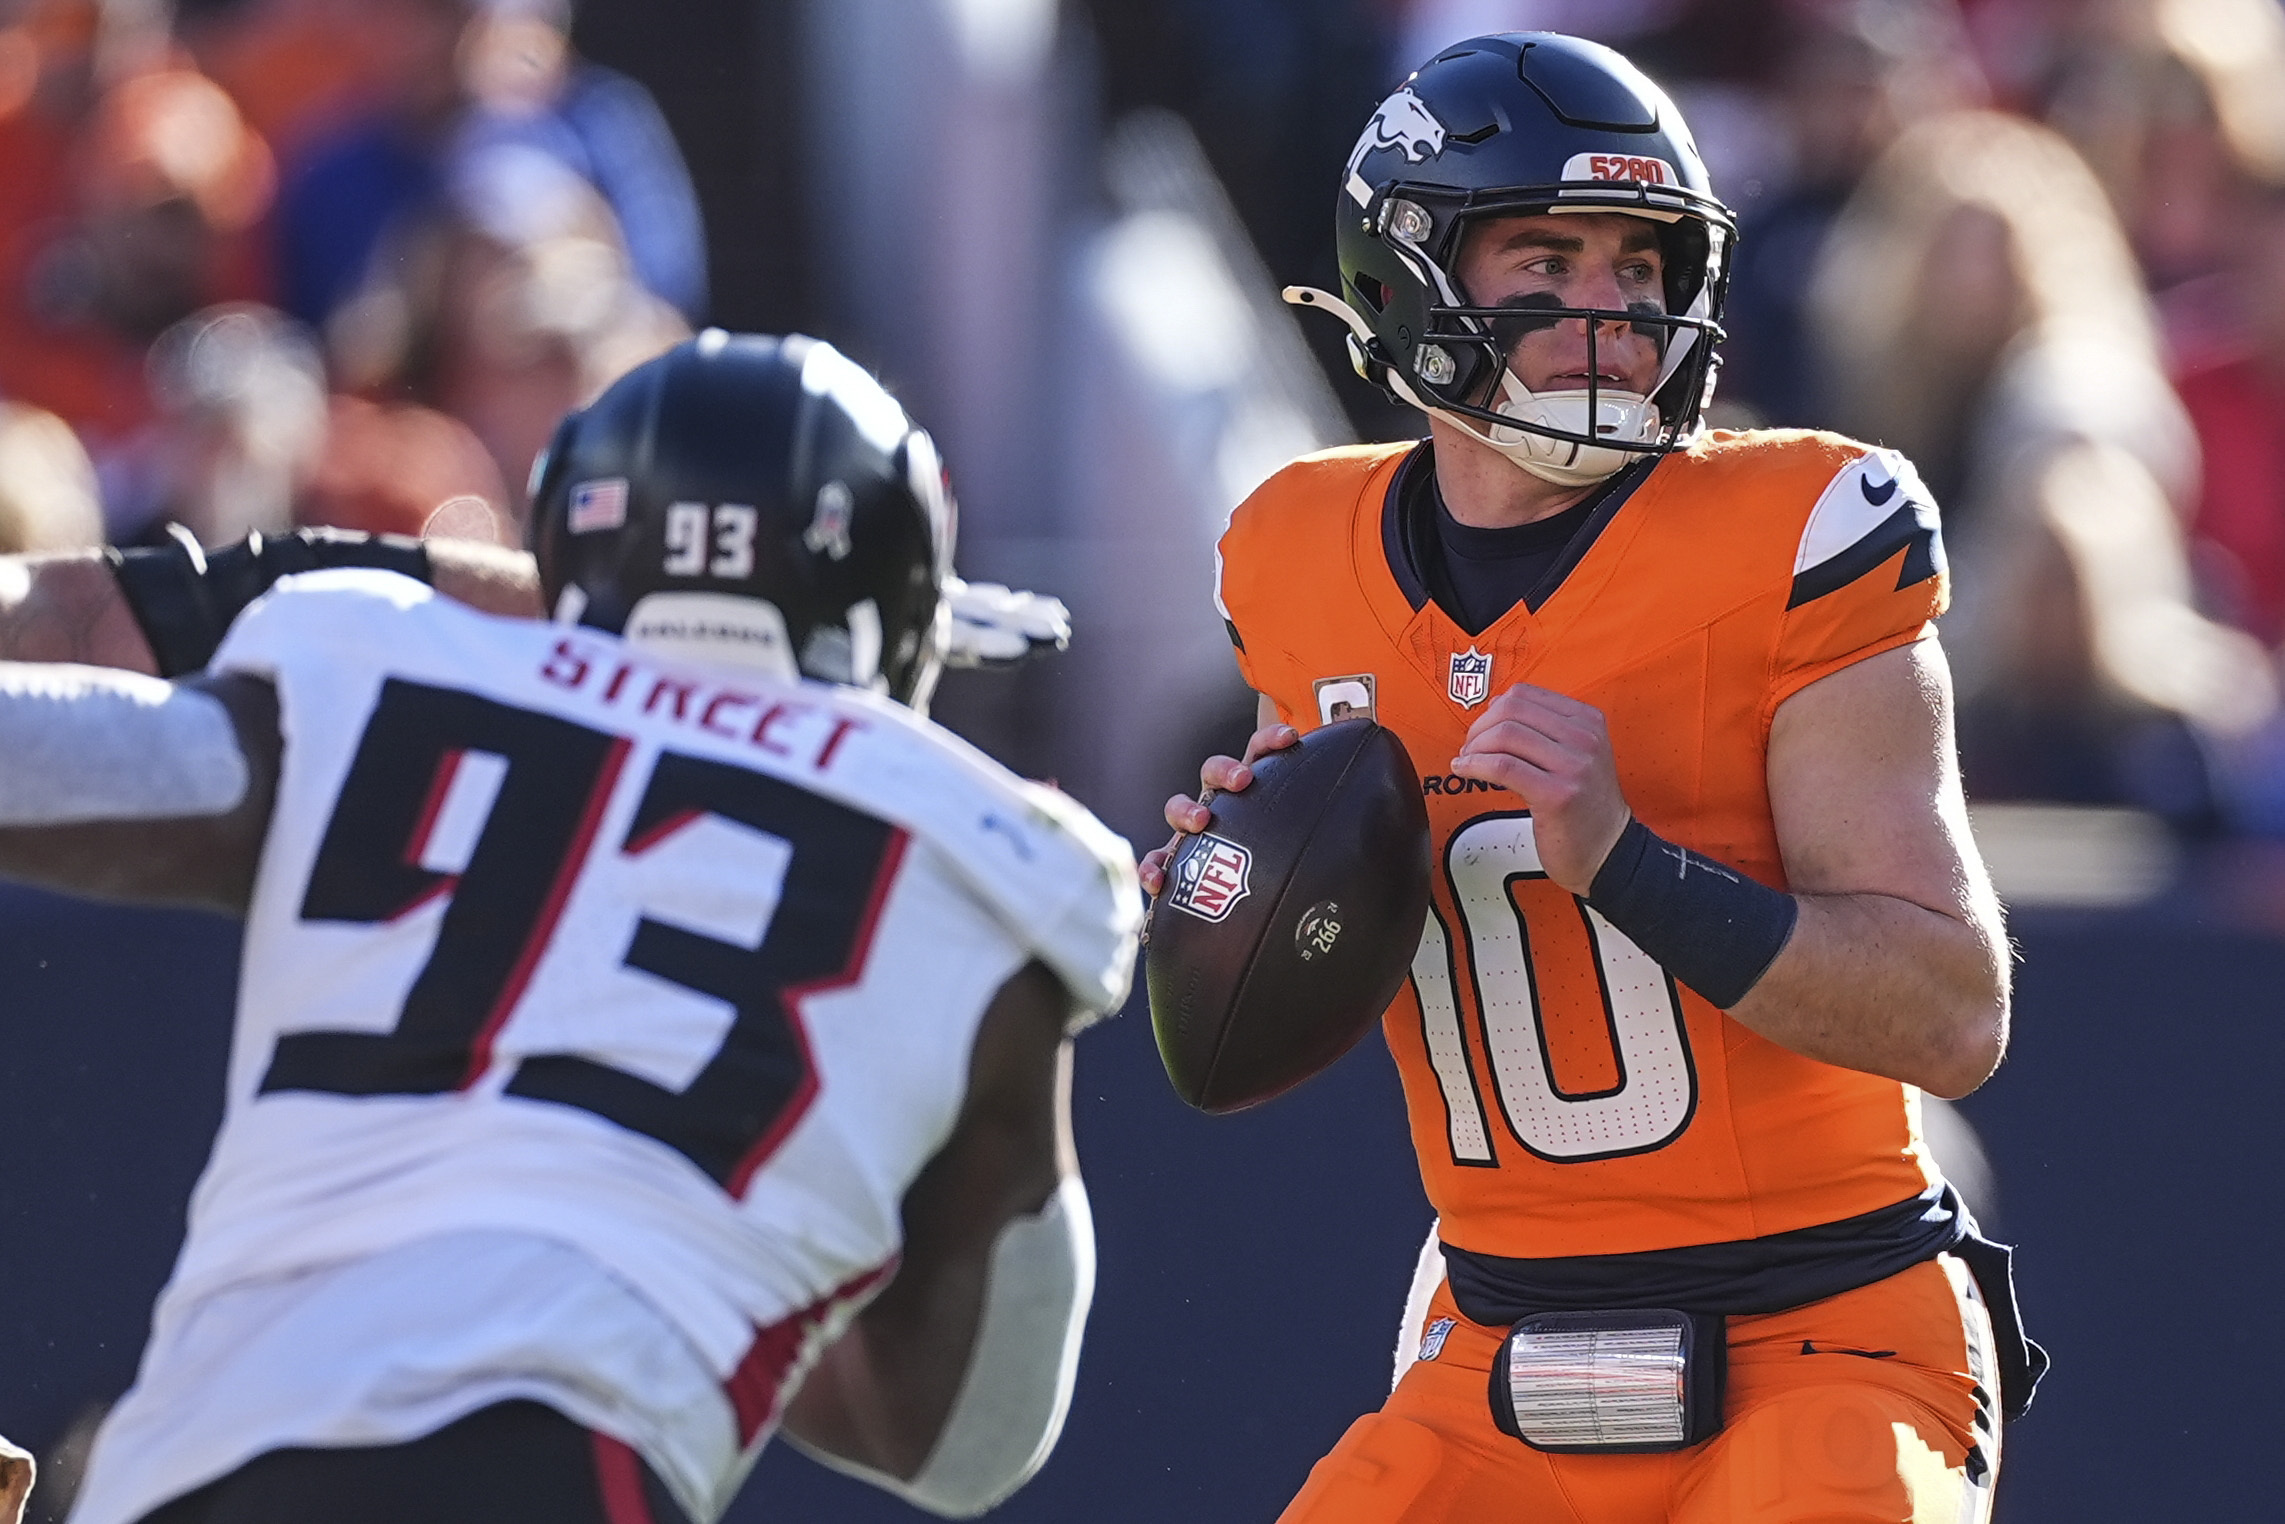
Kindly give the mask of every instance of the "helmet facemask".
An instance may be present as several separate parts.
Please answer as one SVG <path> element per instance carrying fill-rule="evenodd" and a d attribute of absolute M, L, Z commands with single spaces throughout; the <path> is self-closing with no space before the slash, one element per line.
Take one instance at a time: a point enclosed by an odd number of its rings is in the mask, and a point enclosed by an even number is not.
<path fill-rule="evenodd" d="M 1601 482 L 1638 458 L 1666 453 L 1695 431 L 1700 401 L 1710 388 L 1712 349 L 1723 333 L 1708 311 L 1706 269 L 1725 233 L 1717 227 L 1701 238 L 1686 237 L 1663 215 L 1661 245 L 1668 258 L 1667 295 L 1686 299 L 1681 313 L 1639 301 L 1624 309 L 1566 307 L 1549 293 L 1527 293 L 1490 306 L 1473 304 L 1460 292 L 1445 263 L 1420 246 L 1434 220 L 1419 206 L 1392 195 L 1380 218 L 1385 240 L 1435 294 L 1407 373 L 1391 364 L 1387 378 L 1392 390 L 1533 474 L 1567 487 Z M 1517 349 L 1531 334 L 1565 322 L 1581 323 L 1586 346 L 1585 388 L 1532 392 L 1514 366 Z M 1604 381 L 1601 360 L 1620 330 L 1650 338 L 1661 359 L 1647 394 Z M 1494 207 L 1454 222 L 1440 242 L 1457 250 L 1470 221 L 1562 211 L 1614 211 L 1606 206 L 1570 208 L 1541 205 Z M 1673 269 L 1677 252 L 1685 257 L 1680 271 Z"/>
<path fill-rule="evenodd" d="M 1655 457 L 1693 440 L 1710 394 L 1736 221 L 1712 190 L 1702 157 L 1670 97 L 1623 56 L 1595 43 L 1551 33 L 1499 33 L 1456 42 L 1425 64 L 1374 111 L 1341 176 L 1334 232 L 1341 282 L 1338 294 L 1293 287 L 1287 299 L 1333 312 L 1351 328 L 1351 355 L 1361 375 L 1538 476 L 1570 486 L 1601 482 L 1632 461 Z M 1663 257 L 1662 311 L 1532 306 L 1530 322 L 1580 322 L 1589 346 L 1586 383 L 1579 389 L 1534 393 L 1510 365 L 1519 316 L 1514 308 L 1472 303 L 1456 279 L 1462 235 L 1487 219 L 1572 213 L 1626 215 L 1654 229 Z M 1601 375 L 1606 343 L 1622 332 L 1653 337 L 1660 361 L 1643 394 Z"/>

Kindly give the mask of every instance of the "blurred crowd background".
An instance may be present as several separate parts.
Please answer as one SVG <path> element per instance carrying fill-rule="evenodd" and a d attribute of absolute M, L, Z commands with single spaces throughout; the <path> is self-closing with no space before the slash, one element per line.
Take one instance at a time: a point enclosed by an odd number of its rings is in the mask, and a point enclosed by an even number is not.
<path fill-rule="evenodd" d="M 1202 558 L 1229 504 L 1298 449 L 1419 432 L 1419 422 L 1347 374 L 1331 323 L 1303 330 L 1274 298 L 1283 282 L 1331 283 L 1328 175 L 1374 100 L 1445 41 L 1503 27 L 1554 27 L 1614 42 L 1674 91 L 1742 228 L 1717 423 L 1837 428 L 1910 451 L 1944 507 L 1959 596 L 1946 622 L 1974 798 L 2129 810 L 2102 828 L 2160 858 L 2179 844 L 2285 837 L 2285 730 L 2276 719 L 2276 651 L 2285 631 L 2285 24 L 2276 0 L 924 0 L 586 0 L 4 0 L 0 38 L 0 547 L 42 549 L 190 534 L 208 544 L 303 523 L 519 540 L 527 468 L 560 413 L 700 324 L 817 331 L 880 371 L 948 445 L 971 525 L 970 568 L 1074 595 L 1091 650 L 1053 679 L 955 694 L 947 715 L 1021 761 L 1077 779 L 1132 824 L 1167 766 L 1241 709 L 1203 602 Z M 1132 722 L 1073 724 L 1115 682 Z M 1996 811 L 1999 829 L 2044 841 L 2039 811 Z"/>
<path fill-rule="evenodd" d="M 1347 374 L 1330 324 L 1303 330 L 1275 300 L 1284 282 L 1331 284 L 1328 173 L 1375 99 L 1444 42 L 1478 31 L 1544 25 L 1620 45 L 1676 94 L 1742 227 L 1717 423 L 1839 428 L 1910 452 L 1945 508 L 1958 594 L 1944 631 L 1961 681 L 1963 746 L 1975 798 L 2131 809 L 2167 828 L 2141 847 L 2285 836 L 2285 729 L 2275 719 L 2285 594 L 2285 18 L 2274 0 L 685 0 L 7 0 L 0 53 L 0 548 L 40 549 L 191 534 L 209 545 L 302 523 L 519 540 L 523 481 L 556 416 L 704 323 L 821 332 L 882 372 L 949 445 L 980 569 L 1075 593 L 1095 656 L 1023 694 L 981 683 L 949 712 L 1002 752 L 1086 782 L 1118 813 L 1237 704 L 1204 607 L 1201 553 L 1232 502 L 1296 450 L 1421 427 Z M 1142 725 L 1071 723 L 1113 681 Z"/>
<path fill-rule="evenodd" d="M 944 445 L 962 503 L 965 572 L 1063 595 L 1077 616 L 1072 653 L 1025 675 L 954 674 L 939 715 L 1024 771 L 1055 777 L 1141 844 L 1200 756 L 1242 739 L 1250 712 L 1210 601 L 1213 541 L 1232 505 L 1281 462 L 1311 448 L 1424 431 L 1347 371 L 1334 324 L 1304 328 L 1276 298 L 1287 282 L 1331 286 L 1336 171 L 1376 101 L 1445 43 L 1482 31 L 1549 27 L 1616 44 L 1676 95 L 1742 228 L 1715 425 L 1832 427 L 1908 451 L 1943 505 L 1956 600 L 1945 620 L 1975 819 L 2027 946 L 2025 1006 L 2079 1021 L 2131 1069 L 2148 991 L 2175 988 L 2206 1017 L 2263 1003 L 2285 925 L 2285 100 L 2285 11 L 2276 0 L 259 0 L 0 0 L 0 551 L 327 526 L 521 541 L 524 478 L 559 414 L 700 325 L 821 334 L 881 374 Z M 2227 1086 L 2256 1086 L 2275 1050 L 2228 1028 L 2168 1038 L 2178 1077 L 2165 1114 L 2248 1122 Z M 1989 1138 L 2045 1137 L 2100 1110 L 2080 1094 L 2025 1084 L 1972 1112 Z M 2274 1195 L 2280 1155 L 2264 1124 L 2253 1152 L 2175 1130 L 2181 1154 Z M 2125 957 L 2092 992 L 2039 983 L 2039 937 Z M 1171 1213 L 1168 1179 L 1133 1164 L 1106 1187 Z M 50 1442 L 76 1409 L 50 1385 L 20 1399 Z M 1392 1285 L 1362 1295 L 1393 1319 L 1417 1226 L 1393 1234 Z M 42 937 L 126 935 L 43 905 Z M 1390 1122 L 1395 1163 L 1354 1164 L 1401 1197 L 1409 1171 Z M 1351 1091 L 1386 1121 L 1393 1094 L 1377 1075 Z M 170 1244 L 181 1203 L 161 1193 L 155 1237 Z M 2032 1194 L 2003 1157 L 1994 1200 Z M 2021 1502 L 2003 1517 L 2089 1518 Z M 1173 1443 L 1144 1472 L 1182 1474 Z"/>

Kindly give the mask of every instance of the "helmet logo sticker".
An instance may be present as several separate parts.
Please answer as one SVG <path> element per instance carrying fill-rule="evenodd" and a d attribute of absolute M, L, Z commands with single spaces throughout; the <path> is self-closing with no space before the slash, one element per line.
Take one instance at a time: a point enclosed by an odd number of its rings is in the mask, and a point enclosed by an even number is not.
<path fill-rule="evenodd" d="M 852 545 L 850 532 L 854 506 L 853 495 L 845 483 L 835 479 L 825 484 L 818 492 L 812 521 L 803 534 L 803 545 L 814 554 L 823 554 L 837 563 L 851 554 Z"/>
<path fill-rule="evenodd" d="M 1398 90 L 1380 105 L 1352 152 L 1346 177 L 1348 192 L 1362 205 L 1370 202 L 1371 190 L 1356 172 L 1367 154 L 1392 147 L 1401 147 L 1408 162 L 1417 164 L 1444 151 L 1447 130 L 1409 86 Z"/>
<path fill-rule="evenodd" d="M 1492 656 L 1471 646 L 1467 651 L 1450 655 L 1448 690 L 1450 698 L 1464 709 L 1472 708 L 1485 701 L 1489 693 Z"/>
<path fill-rule="evenodd" d="M 569 496 L 566 527 L 574 535 L 620 529 L 625 525 L 628 483 L 624 478 L 610 478 L 580 483 L 573 487 Z"/>
<path fill-rule="evenodd" d="M 1562 176 L 1565 181 L 1586 180 L 1676 186 L 1681 185 L 1681 177 L 1672 165 L 1659 157 L 1616 154 L 1580 153 L 1572 156 L 1565 164 Z"/>

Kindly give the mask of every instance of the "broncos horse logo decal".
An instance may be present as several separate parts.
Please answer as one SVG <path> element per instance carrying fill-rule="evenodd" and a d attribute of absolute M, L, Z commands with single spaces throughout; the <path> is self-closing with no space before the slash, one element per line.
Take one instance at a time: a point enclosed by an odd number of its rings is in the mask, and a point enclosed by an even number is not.
<path fill-rule="evenodd" d="M 1380 105 L 1354 149 L 1348 165 L 1348 184 L 1351 193 L 1361 204 L 1370 200 L 1370 192 L 1356 172 L 1368 154 L 1392 147 L 1401 147 L 1408 162 L 1418 163 L 1443 152 L 1447 131 L 1409 87 L 1399 89 Z"/>

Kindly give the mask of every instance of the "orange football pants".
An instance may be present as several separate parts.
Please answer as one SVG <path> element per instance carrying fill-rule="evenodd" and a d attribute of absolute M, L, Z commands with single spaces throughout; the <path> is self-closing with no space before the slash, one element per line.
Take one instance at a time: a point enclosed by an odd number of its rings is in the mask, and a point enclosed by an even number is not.
<path fill-rule="evenodd" d="M 1488 1405 L 1489 1373 L 1506 1331 L 1467 1322 L 1440 1286 L 1422 1331 L 1454 1319 L 1439 1352 L 1410 1366 L 1382 1409 L 1354 1423 L 1281 1516 L 1285 1524 L 1817 1524 L 1984 1524 L 2000 1457 L 1989 1319 L 1964 1265 L 1948 1254 L 1870 1286 L 1780 1314 L 1729 1319 L 1729 1372 L 1724 1429 L 1691 1449 L 1652 1455 L 1545 1454 L 1497 1430 Z"/>

